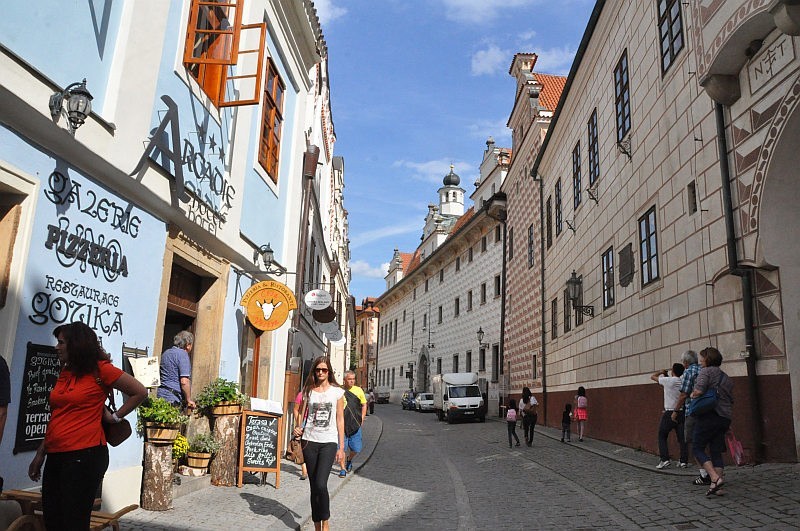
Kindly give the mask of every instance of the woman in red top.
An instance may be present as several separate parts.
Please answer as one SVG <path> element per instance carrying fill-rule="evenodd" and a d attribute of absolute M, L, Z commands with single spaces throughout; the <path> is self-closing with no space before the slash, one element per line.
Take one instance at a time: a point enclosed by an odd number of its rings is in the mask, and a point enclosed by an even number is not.
<path fill-rule="evenodd" d="M 115 423 L 136 408 L 146 396 L 146 389 L 136 379 L 113 366 L 100 345 L 94 331 L 81 321 L 57 327 L 52 334 L 57 338 L 56 350 L 63 367 L 50 396 L 51 415 L 45 438 L 29 467 L 29 477 L 36 482 L 42 477 L 42 499 L 45 525 L 48 530 L 85 530 L 89 528 L 92 507 L 97 490 L 108 466 L 109 458 L 102 422 Z M 110 388 L 119 390 L 129 397 L 113 415 L 104 406 Z M 47 461 L 43 476 L 41 471 L 46 455 Z"/>

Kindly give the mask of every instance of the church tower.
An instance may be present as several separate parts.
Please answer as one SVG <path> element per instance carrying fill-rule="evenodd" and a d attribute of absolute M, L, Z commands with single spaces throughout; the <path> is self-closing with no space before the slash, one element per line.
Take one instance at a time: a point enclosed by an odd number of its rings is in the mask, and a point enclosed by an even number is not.
<path fill-rule="evenodd" d="M 460 187 L 460 177 L 454 173 L 454 166 L 450 165 L 450 173 L 446 175 L 443 180 L 443 186 L 438 190 L 439 196 L 439 214 L 446 216 L 460 216 L 464 214 L 464 198 L 465 190 Z"/>

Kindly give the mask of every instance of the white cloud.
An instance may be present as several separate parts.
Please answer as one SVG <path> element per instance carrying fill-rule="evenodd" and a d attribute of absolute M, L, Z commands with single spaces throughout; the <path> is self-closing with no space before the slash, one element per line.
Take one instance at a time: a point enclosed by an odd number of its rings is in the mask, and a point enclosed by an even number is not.
<path fill-rule="evenodd" d="M 314 5 L 317 11 L 317 15 L 320 17 L 320 22 L 323 26 L 328 23 L 346 14 L 348 12 L 345 8 L 333 5 L 334 0 L 314 0 Z"/>
<path fill-rule="evenodd" d="M 351 235 L 351 240 L 350 249 L 356 249 L 374 241 L 381 240 L 390 236 L 409 233 L 416 232 L 421 230 L 421 222 L 416 220 L 406 222 L 401 224 L 385 226 L 358 234 Z"/>
<path fill-rule="evenodd" d="M 349 263 L 353 277 L 379 278 L 383 279 L 388 272 L 389 262 L 383 263 L 376 267 L 372 267 L 368 262 L 361 260 L 357 260 Z"/>
<path fill-rule="evenodd" d="M 499 14 L 508 9 L 531 5 L 537 0 L 441 0 L 445 8 L 445 14 L 447 19 L 457 22 L 475 24 L 480 24 L 488 22 L 495 19 Z"/>
<path fill-rule="evenodd" d="M 468 130 L 473 138 L 479 138 L 485 141 L 489 136 L 493 137 L 497 145 L 501 147 L 510 147 L 511 131 L 506 125 L 508 119 L 502 118 L 495 121 L 487 120 L 481 120 L 468 126 Z"/>
<path fill-rule="evenodd" d="M 537 32 L 533 30 L 529 30 L 531 31 L 524 32 L 518 35 L 518 41 L 523 44 L 526 44 L 530 42 L 536 36 Z"/>
<path fill-rule="evenodd" d="M 576 54 L 576 49 L 566 46 L 558 48 L 553 48 L 536 51 L 538 57 L 536 63 L 534 70 L 538 72 L 560 75 L 567 75 Z"/>
<path fill-rule="evenodd" d="M 503 72 L 507 66 L 513 54 L 507 50 L 503 50 L 494 44 L 490 44 L 486 49 L 477 51 L 472 57 L 471 64 L 471 72 L 473 76 L 488 75 L 493 75 L 499 72 Z"/>
<path fill-rule="evenodd" d="M 460 176 L 462 180 L 462 188 L 465 181 L 465 176 L 475 173 L 471 164 L 460 161 L 454 161 L 451 159 L 439 159 L 434 160 L 419 162 L 400 160 L 393 163 L 394 167 L 408 168 L 412 171 L 410 178 L 420 181 L 441 184 L 443 179 L 450 171 L 450 165 L 454 165 L 454 172 Z"/>

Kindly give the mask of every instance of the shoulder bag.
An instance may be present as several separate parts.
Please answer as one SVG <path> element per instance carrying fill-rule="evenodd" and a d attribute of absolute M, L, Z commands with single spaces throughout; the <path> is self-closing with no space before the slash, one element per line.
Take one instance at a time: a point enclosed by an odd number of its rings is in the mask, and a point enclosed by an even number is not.
<path fill-rule="evenodd" d="M 718 399 L 718 387 L 727 376 L 725 373 L 721 373 L 717 387 L 707 389 L 706 392 L 692 400 L 687 407 L 686 413 L 691 416 L 699 416 L 714 410 L 716 407 Z"/>
<path fill-rule="evenodd" d="M 113 447 L 118 446 L 132 435 L 132 428 L 128 420 L 123 418 L 119 422 L 109 423 L 102 421 L 102 425 L 107 443 Z M 116 413 L 117 410 L 113 393 L 113 387 L 107 393 L 108 403 L 103 406 L 112 413 Z M 106 389 L 98 375 L 95 378 L 96 383 L 105 391 Z"/>

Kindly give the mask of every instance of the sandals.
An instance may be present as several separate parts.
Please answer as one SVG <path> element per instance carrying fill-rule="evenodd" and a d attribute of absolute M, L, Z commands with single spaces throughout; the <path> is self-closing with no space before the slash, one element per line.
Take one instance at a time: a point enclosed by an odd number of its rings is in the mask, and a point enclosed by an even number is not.
<path fill-rule="evenodd" d="M 706 497 L 717 494 L 721 495 L 722 494 L 721 490 L 724 484 L 723 478 L 719 477 L 717 481 L 712 481 L 706 493 Z"/>

